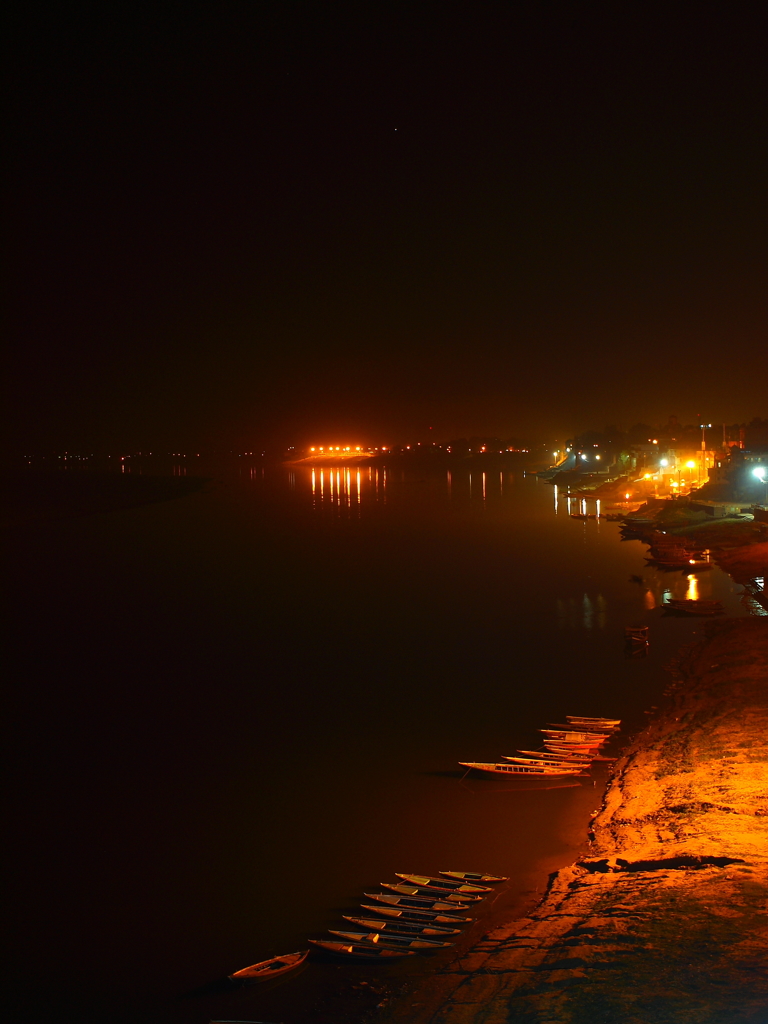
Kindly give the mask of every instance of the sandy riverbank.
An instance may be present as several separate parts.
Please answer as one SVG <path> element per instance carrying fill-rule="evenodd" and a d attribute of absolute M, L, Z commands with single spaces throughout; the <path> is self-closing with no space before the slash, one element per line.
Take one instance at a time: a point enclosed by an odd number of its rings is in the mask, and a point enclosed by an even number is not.
<path fill-rule="evenodd" d="M 673 668 L 668 705 L 622 755 L 613 770 L 602 806 L 592 823 L 588 856 L 554 874 L 546 898 L 525 916 L 494 930 L 468 952 L 399 995 L 375 1017 L 380 1024 L 595 1024 L 766 1024 L 768 1013 L 768 618 L 711 622 L 705 639 L 684 653 Z"/>

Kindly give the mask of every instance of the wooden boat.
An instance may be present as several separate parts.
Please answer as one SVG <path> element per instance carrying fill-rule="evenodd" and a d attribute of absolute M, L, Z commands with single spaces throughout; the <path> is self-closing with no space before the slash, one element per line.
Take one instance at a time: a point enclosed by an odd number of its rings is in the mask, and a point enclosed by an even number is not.
<path fill-rule="evenodd" d="M 371 893 L 364 893 L 365 897 L 379 902 L 386 903 L 404 909 L 454 913 L 469 908 L 469 904 L 464 904 L 460 902 L 450 902 L 432 898 L 418 898 L 407 896 L 384 893 L 375 894 Z"/>
<path fill-rule="evenodd" d="M 447 878 L 477 882 L 482 884 L 489 883 L 499 883 L 509 880 L 509 876 L 496 876 L 491 874 L 487 874 L 472 872 L 446 871 L 440 871 L 439 874 Z"/>
<path fill-rule="evenodd" d="M 517 756 L 503 755 L 506 760 L 516 764 L 526 764 L 542 766 L 551 766 L 554 762 L 543 759 L 539 759 L 528 756 Z M 591 762 L 584 763 L 578 762 L 561 761 L 556 763 L 583 771 L 590 767 Z"/>
<path fill-rule="evenodd" d="M 451 913 L 436 912 L 419 909 L 411 909 L 401 908 L 395 905 L 387 906 L 380 905 L 376 906 L 361 904 L 361 909 L 394 919 L 398 922 L 428 922 L 434 924 L 465 925 L 476 919 L 458 915 L 461 908 L 451 906 Z"/>
<path fill-rule="evenodd" d="M 538 730 L 549 740 L 571 742 L 578 744 L 590 744 L 591 746 L 598 747 L 609 739 L 611 735 L 597 733 L 581 732 L 566 730 L 542 728 Z"/>
<path fill-rule="evenodd" d="M 607 739 L 617 730 L 603 726 L 597 726 L 589 724 L 563 723 L 546 723 L 547 730 L 554 730 L 570 732 L 577 731 L 587 734 L 587 738 L 597 737 Z"/>
<path fill-rule="evenodd" d="M 621 725 L 621 720 L 605 718 L 601 718 L 577 716 L 573 716 L 567 715 L 566 722 L 577 724 L 594 724 L 599 726 L 603 726 L 617 728 Z"/>
<path fill-rule="evenodd" d="M 545 750 L 543 751 L 539 750 L 535 751 L 519 749 L 516 753 L 545 759 L 555 765 L 564 760 L 576 763 L 582 763 L 587 767 L 594 759 L 593 755 L 575 752 L 571 753 L 567 752 L 561 753 Z"/>
<path fill-rule="evenodd" d="M 470 762 L 459 762 L 460 765 L 468 769 L 473 769 L 492 774 L 511 775 L 520 774 L 558 777 L 568 775 L 578 774 L 581 769 L 577 768 L 554 766 L 550 768 L 546 767 L 510 764 Z"/>
<path fill-rule="evenodd" d="M 466 904 L 480 901 L 484 897 L 470 894 L 458 893 L 447 890 L 436 889 L 428 886 L 417 886 L 400 883 L 379 883 L 384 888 L 404 896 L 412 896 L 422 898 L 430 898 L 443 900 L 453 905 L 458 904 Z"/>
<path fill-rule="evenodd" d="M 454 943 L 411 936 L 393 935 L 384 935 L 377 931 L 370 932 L 344 931 L 329 929 L 329 933 L 351 943 L 369 945 L 369 944 L 387 948 L 435 950 L 451 947 Z"/>
<path fill-rule="evenodd" d="M 485 894 L 491 891 L 489 887 L 443 878 L 410 874 L 395 873 L 397 877 L 409 884 L 459 892 L 464 892 L 475 895 Z"/>
<path fill-rule="evenodd" d="M 309 939 L 311 944 L 325 952 L 346 958 L 365 960 L 387 961 L 410 956 L 417 955 L 413 950 L 387 948 L 382 946 L 348 943 L 337 941 Z"/>
<path fill-rule="evenodd" d="M 408 923 L 390 920 L 385 920 L 369 917 L 358 917 L 342 915 L 344 920 L 359 926 L 368 931 L 379 931 L 388 934 L 433 936 L 438 938 L 452 936 L 461 934 L 461 929 L 457 928 L 438 927 L 430 923 Z"/>
<path fill-rule="evenodd" d="M 670 599 L 661 606 L 664 608 L 693 615 L 708 616 L 721 614 L 725 611 L 721 602 L 714 600 L 690 599 L 684 600 Z"/>
<path fill-rule="evenodd" d="M 544 745 L 547 751 L 558 753 L 567 753 L 572 752 L 596 755 L 599 746 L 592 743 L 580 743 L 559 741 L 545 738 Z"/>
<path fill-rule="evenodd" d="M 249 983 L 263 981 L 281 975 L 298 967 L 308 956 L 309 950 L 272 958 L 255 964 L 240 970 L 228 976 L 229 980 L 236 982 Z"/>

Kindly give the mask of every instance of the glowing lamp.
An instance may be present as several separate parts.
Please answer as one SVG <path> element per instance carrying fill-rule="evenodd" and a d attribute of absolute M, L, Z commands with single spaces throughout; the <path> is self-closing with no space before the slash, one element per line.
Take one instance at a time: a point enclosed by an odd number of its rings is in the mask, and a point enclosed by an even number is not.
<path fill-rule="evenodd" d="M 664 459 L 660 460 L 660 464 L 663 468 L 664 467 L 668 466 L 668 461 L 667 459 Z"/>
<path fill-rule="evenodd" d="M 695 467 L 695 462 L 691 460 L 686 463 L 686 467 L 690 469 L 696 468 Z"/>
<path fill-rule="evenodd" d="M 757 466 L 752 470 L 752 474 L 763 483 L 767 482 L 766 481 L 766 468 L 762 466 Z"/>

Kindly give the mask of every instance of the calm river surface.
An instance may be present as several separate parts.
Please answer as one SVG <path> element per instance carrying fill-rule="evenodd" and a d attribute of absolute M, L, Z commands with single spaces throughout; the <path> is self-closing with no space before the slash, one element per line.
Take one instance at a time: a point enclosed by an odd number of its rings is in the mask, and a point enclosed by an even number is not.
<path fill-rule="evenodd" d="M 21 662 L 15 678 L 16 725 L 10 735 L 11 850 L 16 978 L 14 1019 L 203 1023 L 211 1018 L 306 1021 L 330 980 L 351 969 L 317 961 L 267 992 L 187 995 L 252 962 L 301 948 L 356 910 L 363 892 L 375 892 L 398 871 L 488 870 L 512 877 L 491 908 L 483 906 L 476 933 L 542 888 L 548 872 L 568 862 L 584 847 L 588 815 L 600 803 L 600 777 L 544 789 L 541 780 L 462 779 L 458 760 L 489 760 L 539 745 L 537 729 L 570 713 L 623 717 L 628 734 L 640 729 L 670 680 L 662 667 L 702 629 L 701 621 L 663 617 L 657 606 L 666 587 L 683 597 L 691 584 L 680 573 L 658 574 L 644 565 L 645 545 L 621 541 L 616 523 L 574 520 L 551 486 L 519 472 L 418 472 L 247 466 L 218 476 L 205 491 L 174 501 L 16 530 L 12 538 L 13 630 Z M 718 569 L 700 576 L 699 596 L 720 598 L 731 615 L 746 615 L 732 580 Z M 651 624 L 648 658 L 626 660 L 622 630 L 635 622 Z M 647 589 L 628 579 L 643 574 Z"/>

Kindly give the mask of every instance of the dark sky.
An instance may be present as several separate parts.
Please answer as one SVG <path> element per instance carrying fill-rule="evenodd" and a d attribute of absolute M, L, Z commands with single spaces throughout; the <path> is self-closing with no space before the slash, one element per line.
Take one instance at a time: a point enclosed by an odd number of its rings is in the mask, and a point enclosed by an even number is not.
<path fill-rule="evenodd" d="M 759 4 L 687 3 L 272 3 L 17 4 L 9 55 L 11 156 L 9 161 L 12 437 L 21 448 L 255 444 L 264 439 L 389 441 L 426 433 L 566 434 L 590 427 L 667 419 L 737 422 L 768 413 L 765 278 L 766 196 L 766 93 L 763 10 Z"/>

